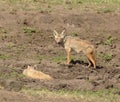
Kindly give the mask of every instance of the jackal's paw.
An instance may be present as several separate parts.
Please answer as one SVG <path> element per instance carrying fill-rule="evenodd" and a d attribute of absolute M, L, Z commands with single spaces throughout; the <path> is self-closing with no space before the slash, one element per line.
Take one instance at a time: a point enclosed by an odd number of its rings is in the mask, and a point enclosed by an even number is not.
<path fill-rule="evenodd" d="M 91 67 L 91 63 L 90 62 L 87 66 L 87 68 L 90 68 Z"/>

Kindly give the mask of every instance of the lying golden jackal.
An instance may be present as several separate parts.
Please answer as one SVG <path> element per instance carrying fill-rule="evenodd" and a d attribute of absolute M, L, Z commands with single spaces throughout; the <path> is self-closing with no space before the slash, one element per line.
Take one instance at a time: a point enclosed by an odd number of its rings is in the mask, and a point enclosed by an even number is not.
<path fill-rule="evenodd" d="M 54 79 L 52 77 L 46 74 L 45 74 L 42 72 L 35 70 L 34 67 L 28 66 L 28 68 L 23 71 L 23 74 L 28 77 L 35 79 L 49 80 Z"/>
<path fill-rule="evenodd" d="M 67 64 L 71 63 L 70 62 L 70 52 L 72 49 L 76 51 L 78 54 L 80 51 L 84 51 L 83 52 L 87 57 L 89 63 L 88 67 L 90 67 L 92 62 L 93 65 L 95 69 L 96 67 L 96 61 L 95 57 L 96 53 L 95 47 L 88 41 L 80 39 L 76 37 L 68 36 L 65 35 L 65 31 L 64 29 L 60 35 L 55 29 L 53 33 L 54 34 L 55 40 L 56 42 L 64 47 L 67 53 Z"/>

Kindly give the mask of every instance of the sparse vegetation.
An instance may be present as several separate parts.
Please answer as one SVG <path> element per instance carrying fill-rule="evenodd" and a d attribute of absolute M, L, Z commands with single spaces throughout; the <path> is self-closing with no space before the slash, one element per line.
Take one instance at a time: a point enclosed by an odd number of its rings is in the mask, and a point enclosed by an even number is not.
<path fill-rule="evenodd" d="M 8 37 L 6 33 L 1 35 L 2 40 L 6 39 Z"/>
<path fill-rule="evenodd" d="M 52 62 L 53 61 L 57 63 L 59 63 L 63 61 L 66 61 L 66 57 L 64 56 L 54 56 L 56 57 L 52 58 Z"/>
<path fill-rule="evenodd" d="M 115 11 L 115 8 L 110 7 L 107 7 L 103 8 L 98 8 L 97 11 L 99 14 L 101 12 L 106 13 L 110 13 Z"/>
<path fill-rule="evenodd" d="M 19 0 L 21 1 L 17 0 L 4 0 L 4 1 L 12 3 L 14 3 L 19 2 L 17 3 L 23 2 L 23 3 L 27 2 L 31 3 L 30 2 L 34 3 L 33 2 L 37 3 L 41 2 L 39 3 L 43 3 L 56 4 L 60 4 L 64 2 L 66 1 L 65 0 L 59 0 L 60 1 L 56 0 L 50 0 L 52 1 L 44 0 Z M 118 0 L 66 0 L 67 1 L 65 2 L 69 1 L 72 3 L 120 3 L 120 1 Z"/>
<path fill-rule="evenodd" d="M 1 27 L 0 30 L 1 35 L 2 34 L 6 34 L 7 32 L 7 30 L 6 29 Z"/>
<path fill-rule="evenodd" d="M 20 73 L 13 71 L 15 72 L 5 73 L 0 73 L 0 78 L 6 79 L 13 78 L 23 78 L 25 76 L 21 73 Z"/>
<path fill-rule="evenodd" d="M 111 9 L 106 9 L 102 12 L 107 13 L 109 13 L 115 11 Z"/>
<path fill-rule="evenodd" d="M 0 59 L 1 59 L 5 60 L 9 58 L 9 56 L 4 54 L 0 54 Z"/>
<path fill-rule="evenodd" d="M 74 36 L 78 36 L 78 33 L 74 32 L 71 34 Z"/>
<path fill-rule="evenodd" d="M 14 45 L 12 42 L 8 44 L 7 47 L 7 48 L 11 49 L 15 46 Z"/>
<path fill-rule="evenodd" d="M 113 39 L 114 40 L 112 36 L 108 36 L 107 40 L 104 42 L 106 45 L 110 45 L 110 47 L 113 43 Z"/>
<path fill-rule="evenodd" d="M 35 28 L 31 28 L 33 27 L 24 26 L 26 27 L 23 27 L 23 32 L 29 34 L 27 35 L 32 35 L 32 34 L 40 32 Z"/>
<path fill-rule="evenodd" d="M 103 53 L 99 55 L 101 56 L 101 57 L 105 62 L 109 62 L 111 59 L 112 61 L 113 55 L 112 53 Z"/>
<path fill-rule="evenodd" d="M 93 92 L 94 91 L 76 91 L 78 90 L 74 91 L 64 90 L 54 91 L 50 91 L 46 89 L 42 89 L 36 90 L 28 88 L 22 88 L 21 92 L 33 95 L 36 95 L 34 96 L 38 95 L 42 97 L 46 96 L 48 99 L 48 97 L 61 98 L 73 99 L 74 98 L 77 100 L 81 100 L 83 102 L 90 102 L 88 101 L 93 102 L 102 102 L 100 101 L 107 102 L 119 102 L 120 100 L 119 95 L 115 95 L 114 93 L 118 90 L 113 89 L 107 90 L 101 90 Z"/>
<path fill-rule="evenodd" d="M 24 47 L 21 45 L 17 46 L 17 47 L 15 52 L 19 54 L 24 51 Z"/>
<path fill-rule="evenodd" d="M 67 60 L 66 55 L 62 55 L 64 56 L 56 56 L 51 58 L 52 61 L 58 63 L 65 62 L 65 64 Z M 83 61 L 84 58 L 79 56 L 80 57 L 74 56 L 76 55 L 71 55 L 71 62 L 73 60 L 74 61 L 78 60 Z M 49 58 L 48 57 L 48 59 L 49 59 Z"/>
<path fill-rule="evenodd" d="M 0 30 L 0 34 L 3 41 L 6 37 L 7 39 L 7 30 L 6 29 L 1 27 Z"/>
<path fill-rule="evenodd" d="M 91 7 L 95 7 L 95 9 L 94 10 L 98 12 L 102 12 L 107 13 L 116 11 L 120 11 L 120 1 L 118 0 L 70 0 L 70 3 L 65 3 L 65 0 L 5 0 L 0 2 L 8 3 L 8 2 L 13 5 L 15 6 L 17 4 L 22 4 L 21 8 L 24 10 L 28 11 L 35 10 L 43 12 L 45 11 L 49 12 L 53 12 L 51 11 L 54 10 L 55 6 L 58 5 L 62 5 L 69 10 L 73 10 L 72 9 L 77 7 L 81 8 L 79 9 L 86 12 L 87 11 L 91 10 Z M 107 6 L 102 6 L 103 4 Z M 42 5 L 42 7 L 41 7 L 38 5 Z M 43 5 L 45 4 L 48 6 Z M 87 8 L 88 3 L 89 5 Z M 18 5 L 17 8 L 19 8 Z"/>

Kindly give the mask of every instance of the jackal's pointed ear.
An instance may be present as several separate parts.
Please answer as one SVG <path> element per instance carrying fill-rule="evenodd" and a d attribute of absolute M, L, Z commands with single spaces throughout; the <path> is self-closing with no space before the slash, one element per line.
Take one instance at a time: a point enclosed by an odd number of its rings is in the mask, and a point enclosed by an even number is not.
<path fill-rule="evenodd" d="M 29 64 L 27 69 L 30 69 L 28 70 L 33 69 L 35 68 L 33 66 L 32 68 Z"/>
<path fill-rule="evenodd" d="M 63 30 L 61 34 L 63 36 L 65 36 L 65 30 Z"/>
<path fill-rule="evenodd" d="M 28 65 L 27 69 L 30 69 L 30 66 Z"/>
<path fill-rule="evenodd" d="M 58 33 L 55 29 L 53 32 L 54 37 L 55 36 L 59 35 L 58 34 Z"/>

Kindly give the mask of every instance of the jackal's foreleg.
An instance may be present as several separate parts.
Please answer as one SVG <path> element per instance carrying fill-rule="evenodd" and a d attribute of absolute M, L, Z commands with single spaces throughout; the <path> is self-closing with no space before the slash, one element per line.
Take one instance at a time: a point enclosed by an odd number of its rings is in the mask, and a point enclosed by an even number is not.
<path fill-rule="evenodd" d="M 67 64 L 71 63 L 70 62 L 70 50 L 66 50 L 67 52 Z"/>

